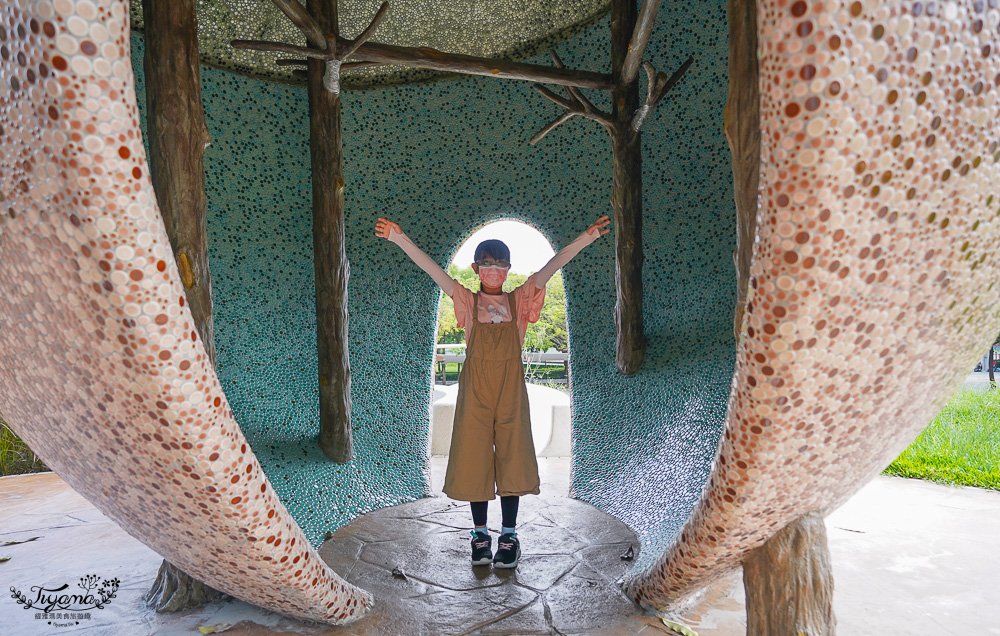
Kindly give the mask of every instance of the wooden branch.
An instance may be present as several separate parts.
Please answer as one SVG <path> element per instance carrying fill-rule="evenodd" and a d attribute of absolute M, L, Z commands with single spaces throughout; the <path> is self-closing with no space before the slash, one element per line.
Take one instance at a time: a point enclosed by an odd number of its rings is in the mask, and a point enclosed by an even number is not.
<path fill-rule="evenodd" d="M 377 62 L 345 62 L 341 65 L 342 67 L 342 71 L 348 71 L 360 69 L 364 68 L 368 68 L 380 66 L 384 64 Z"/>
<path fill-rule="evenodd" d="M 446 53 L 427 47 L 414 48 L 359 41 L 370 36 L 380 19 L 378 14 L 370 27 L 355 40 L 347 40 L 339 37 L 335 38 L 336 46 L 329 46 L 324 49 L 309 48 L 277 42 L 258 40 L 231 40 L 231 46 L 243 50 L 273 51 L 324 60 L 345 59 L 347 55 L 353 56 L 355 62 L 364 62 L 368 66 L 390 64 L 446 72 L 539 82 L 565 86 L 608 90 L 614 87 L 611 75 L 588 71 L 548 67 L 540 65 Z M 592 113 L 601 113 L 584 97 L 581 101 L 584 109 Z M 339 49 L 346 52 L 341 57 L 335 52 Z M 379 11 L 384 16 L 385 3 Z M 282 0 L 295 4 L 295 0 Z"/>
<path fill-rule="evenodd" d="M 647 46 L 660 4 L 663 0 L 644 0 L 638 15 L 632 35 L 628 45 L 626 57 L 623 63 L 619 79 L 619 83 L 626 84 L 631 83 L 637 76 L 639 65 Z"/>
<path fill-rule="evenodd" d="M 352 41 L 342 53 L 338 54 L 338 59 L 345 60 L 353 54 L 363 44 L 372 36 L 388 12 L 389 6 L 388 2 L 383 2 L 368 27 L 356 38 Z"/>
<path fill-rule="evenodd" d="M 577 107 L 571 100 L 562 97 L 555 93 L 550 89 L 543 85 L 534 83 L 533 88 L 542 95 L 565 109 L 575 111 Z"/>
<path fill-rule="evenodd" d="M 610 116 L 599 109 L 580 91 L 578 87 L 572 86 L 567 86 L 570 95 L 577 100 L 586 112 L 599 114 L 607 118 L 608 125 L 610 124 Z M 554 49 L 550 49 L 550 53 L 557 68 L 565 68 L 562 61 Z"/>
<path fill-rule="evenodd" d="M 693 64 L 693 57 L 689 56 L 685 61 L 666 81 L 659 85 L 658 90 L 653 94 L 652 105 L 658 103 L 673 87 L 683 76 Z"/>
<path fill-rule="evenodd" d="M 310 44 L 321 50 L 327 50 L 328 42 L 324 30 L 320 25 L 297 0 L 271 0 L 305 36 Z"/>
<path fill-rule="evenodd" d="M 534 145 L 543 138 L 550 132 L 557 127 L 578 114 L 574 111 L 566 110 L 562 114 L 539 131 L 529 140 L 529 144 Z"/>
<path fill-rule="evenodd" d="M 551 84 L 611 90 L 614 85 L 609 74 L 586 71 L 554 68 L 546 66 L 448 53 L 425 47 L 417 48 L 366 42 L 352 55 L 355 60 L 399 65 L 446 72 L 539 82 Z M 338 39 L 338 48 L 350 42 Z"/>
<path fill-rule="evenodd" d="M 276 59 L 276 66 L 308 66 L 308 59 L 289 59 L 285 58 L 283 59 Z"/>
<path fill-rule="evenodd" d="M 659 75 L 656 73 L 655 69 L 651 63 L 644 61 L 641 65 L 647 76 L 647 84 L 646 103 L 651 102 L 653 93 L 657 83 Z M 665 75 L 662 76 L 665 80 Z"/>
<path fill-rule="evenodd" d="M 611 126 L 612 122 L 611 117 L 600 111 L 589 111 L 580 103 L 572 99 L 567 99 L 560 96 L 541 84 L 536 84 L 532 87 L 541 94 L 563 108 L 576 114 L 596 121 L 605 126 Z"/>
<path fill-rule="evenodd" d="M 358 69 L 372 67 L 381 65 L 377 63 L 361 62 L 346 62 L 341 64 L 341 73 L 347 72 Z M 307 80 L 309 76 L 307 69 L 295 69 L 291 72 L 293 76 L 300 79 Z"/>
<path fill-rule="evenodd" d="M 277 42 L 270 41 L 250 40 L 232 40 L 230 43 L 233 48 L 244 50 L 273 51 L 304 56 L 309 58 L 326 60 L 332 58 L 332 54 L 325 51 Z"/>
<path fill-rule="evenodd" d="M 652 109 L 680 79 L 693 63 L 693 57 L 689 57 L 668 79 L 663 72 L 656 74 L 651 64 L 644 62 L 643 66 L 649 79 L 647 89 L 647 96 L 644 104 L 638 108 L 633 117 L 631 127 L 633 131 L 638 132 L 647 116 Z"/>

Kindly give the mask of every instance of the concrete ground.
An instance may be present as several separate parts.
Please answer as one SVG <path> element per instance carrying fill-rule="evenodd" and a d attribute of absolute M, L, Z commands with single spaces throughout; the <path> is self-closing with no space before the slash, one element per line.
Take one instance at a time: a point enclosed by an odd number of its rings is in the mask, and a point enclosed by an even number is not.
<path fill-rule="evenodd" d="M 233 625 L 226 634 L 448 634 L 471 633 L 516 634 L 666 634 L 655 618 L 623 600 L 613 583 L 628 564 L 620 556 L 635 537 L 620 523 L 585 504 L 555 496 L 567 491 L 569 462 L 565 459 L 540 459 L 544 496 L 525 498 L 521 522 L 526 555 L 515 573 L 463 565 L 468 541 L 463 525 L 466 511 L 442 498 L 427 499 L 362 517 L 339 531 L 320 551 L 335 570 L 375 592 L 381 604 L 367 621 L 340 628 L 302 623 L 231 599 L 175 615 L 159 615 L 141 606 L 141 595 L 148 589 L 162 559 L 123 531 L 52 474 L 0 478 L 0 560 L 0 580 L 5 595 L 0 600 L 0 633 L 24 636 L 70 633 L 103 634 L 198 634 L 198 626 Z M 845 635 L 1000 634 L 1000 493 L 970 488 L 954 488 L 918 481 L 879 477 L 826 520 L 834 570 L 838 633 Z M 103 609 L 91 611 L 91 619 L 49 621 L 21 608 L 7 592 L 11 587 L 26 592 L 34 585 L 70 584 L 89 574 L 122 581 L 116 597 Z M 679 619 L 704 636 L 744 634 L 746 620 L 739 572 L 713 585 Z M 420 528 L 408 550 L 393 548 L 384 538 L 394 519 Z M 433 458 L 432 483 L 440 489 L 444 459 Z M 498 506 L 490 507 L 490 526 L 498 525 Z M 465 618 L 456 610 L 469 609 Z"/>
<path fill-rule="evenodd" d="M 960 389 L 973 389 L 985 391 L 990 388 L 988 371 L 981 371 L 979 372 L 973 372 L 969 374 L 961 386 Z M 999 386 L 1000 384 L 1000 372 L 994 372 L 995 380 Z"/>

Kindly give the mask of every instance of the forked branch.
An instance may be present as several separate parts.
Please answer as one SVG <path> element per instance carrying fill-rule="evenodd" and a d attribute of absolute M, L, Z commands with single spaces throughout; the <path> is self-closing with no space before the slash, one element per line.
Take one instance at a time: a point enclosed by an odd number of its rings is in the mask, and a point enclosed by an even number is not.
<path fill-rule="evenodd" d="M 443 52 L 424 47 L 405 47 L 376 43 L 368 41 L 388 12 L 388 3 L 384 2 L 367 28 L 353 41 L 331 34 L 324 35 L 322 45 L 316 41 L 316 36 L 323 31 L 296 0 L 273 0 L 316 48 L 296 46 L 278 42 L 249 40 L 232 40 L 232 46 L 239 49 L 273 51 L 328 61 L 327 72 L 324 79 L 328 88 L 339 86 L 339 63 L 344 63 L 349 57 L 368 66 L 383 64 L 393 64 L 444 72 L 486 76 L 606 90 L 614 87 L 610 74 L 491 59 Z M 595 110 L 589 102 L 580 101 L 587 109 Z"/>
<path fill-rule="evenodd" d="M 693 57 L 689 57 L 669 78 L 662 72 L 656 73 L 654 67 L 648 62 L 643 62 L 643 67 L 646 72 L 648 79 L 646 100 L 643 105 L 638 108 L 632 120 L 631 127 L 633 131 L 638 132 L 650 111 L 683 76 L 693 63 Z"/>
<path fill-rule="evenodd" d="M 345 60 L 358 50 L 357 49 L 369 39 L 377 29 L 387 13 L 389 8 L 388 1 L 382 3 L 368 27 L 355 39 L 351 43 L 347 45 L 346 49 L 338 56 L 341 61 Z"/>
<path fill-rule="evenodd" d="M 321 50 L 328 50 L 327 38 L 321 26 L 297 0 L 271 0 L 305 36 L 311 45 Z"/>
<path fill-rule="evenodd" d="M 598 122 L 607 128 L 612 127 L 612 117 L 598 108 L 575 86 L 566 86 L 570 95 L 568 99 L 560 96 L 541 84 L 536 84 L 532 87 L 544 96 L 565 109 L 563 113 L 540 130 L 529 140 L 530 145 L 534 145 L 561 124 L 578 115 Z M 563 70 L 565 66 L 554 49 L 549 51 L 556 67 Z"/>

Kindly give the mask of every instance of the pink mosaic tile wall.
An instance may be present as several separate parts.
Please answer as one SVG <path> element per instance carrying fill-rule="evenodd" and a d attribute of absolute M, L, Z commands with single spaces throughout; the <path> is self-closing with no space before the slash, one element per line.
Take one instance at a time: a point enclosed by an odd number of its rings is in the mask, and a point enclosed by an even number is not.
<path fill-rule="evenodd" d="M 999 332 L 1000 218 L 1000 46 L 998 1 L 918 2 L 768 0 L 758 3 L 762 138 L 760 205 L 747 312 L 742 328 L 724 434 L 707 489 L 677 541 L 649 567 L 628 577 L 625 591 L 644 606 L 669 609 L 725 571 L 738 567 L 745 555 L 800 514 L 836 508 L 887 465 L 933 417 Z"/>
<path fill-rule="evenodd" d="M 322 562 L 277 497 L 237 425 L 193 325 L 153 193 L 141 139 L 129 54 L 128 3 L 119 0 L 11 0 L 0 6 L 0 306 L 0 411 L 11 426 L 61 477 L 134 536 L 190 574 L 227 593 L 275 611 L 311 620 L 338 623 L 355 619 L 373 603 L 370 594 L 346 584 Z"/>

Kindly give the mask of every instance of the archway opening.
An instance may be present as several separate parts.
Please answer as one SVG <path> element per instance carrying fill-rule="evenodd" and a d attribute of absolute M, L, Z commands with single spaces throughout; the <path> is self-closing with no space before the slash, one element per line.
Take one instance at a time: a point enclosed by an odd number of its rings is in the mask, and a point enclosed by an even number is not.
<path fill-rule="evenodd" d="M 538 321 L 527 325 L 522 348 L 522 360 L 531 414 L 532 432 L 537 457 L 566 458 L 570 456 L 571 426 L 569 381 L 570 346 L 566 312 L 566 299 L 561 270 L 547 280 L 545 296 Z M 448 267 L 448 274 L 472 291 L 478 293 L 480 286 L 479 276 L 472 270 L 475 248 L 486 239 L 499 239 L 509 246 L 511 266 L 502 290 L 511 292 L 545 265 L 554 254 L 551 244 L 538 230 L 520 221 L 500 220 L 486 225 L 475 232 L 461 245 Z M 461 369 L 465 359 L 466 330 L 458 325 L 452 298 L 441 293 L 436 331 L 434 365 L 434 389 L 431 418 L 431 456 L 446 456 L 449 452 Z"/>

